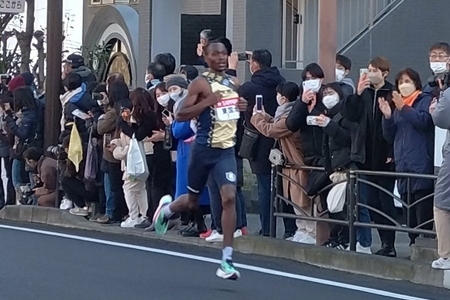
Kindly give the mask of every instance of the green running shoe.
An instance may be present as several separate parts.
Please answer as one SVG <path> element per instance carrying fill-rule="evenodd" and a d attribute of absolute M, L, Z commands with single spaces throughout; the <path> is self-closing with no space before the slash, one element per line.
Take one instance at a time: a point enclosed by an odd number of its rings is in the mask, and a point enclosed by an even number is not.
<path fill-rule="evenodd" d="M 226 260 L 221 263 L 221 265 L 216 272 L 216 275 L 221 278 L 231 280 L 238 280 L 240 277 L 240 273 L 235 268 L 232 261 L 230 260 Z"/>
<path fill-rule="evenodd" d="M 167 196 L 162 197 L 159 203 L 159 205 L 155 213 L 153 218 L 153 222 L 155 229 L 156 233 L 159 235 L 163 235 L 167 232 L 168 228 L 168 224 L 169 218 L 166 217 L 163 212 L 163 208 L 168 205 L 172 202 L 172 197 L 169 195 L 165 195 Z"/>

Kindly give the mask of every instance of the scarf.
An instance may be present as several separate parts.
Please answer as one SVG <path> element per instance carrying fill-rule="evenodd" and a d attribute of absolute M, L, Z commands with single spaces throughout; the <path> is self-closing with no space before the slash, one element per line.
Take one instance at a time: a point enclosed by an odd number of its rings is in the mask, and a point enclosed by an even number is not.
<path fill-rule="evenodd" d="M 288 115 L 291 111 L 293 107 L 295 102 L 289 102 L 279 106 L 278 107 L 275 113 L 274 119 L 274 123 L 280 120 L 284 115 Z"/>
<path fill-rule="evenodd" d="M 418 97 L 422 92 L 418 90 L 414 92 L 414 93 L 407 97 L 403 97 L 403 101 L 406 106 L 412 107 L 412 106 Z"/>

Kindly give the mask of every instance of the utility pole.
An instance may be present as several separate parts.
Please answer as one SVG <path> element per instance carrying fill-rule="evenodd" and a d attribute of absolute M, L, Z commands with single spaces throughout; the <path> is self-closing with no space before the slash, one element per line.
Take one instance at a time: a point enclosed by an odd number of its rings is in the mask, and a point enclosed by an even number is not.
<path fill-rule="evenodd" d="M 319 63 L 323 69 L 325 74 L 325 81 L 326 83 L 335 81 L 335 70 L 336 62 L 335 58 L 337 50 L 337 0 L 319 0 L 319 12 L 318 16 L 319 22 Z"/>
<path fill-rule="evenodd" d="M 44 148 L 45 150 L 49 146 L 57 144 L 60 133 L 60 127 L 61 107 L 59 95 L 60 90 L 61 74 L 62 49 L 63 35 L 63 30 L 62 26 L 63 22 L 63 5 L 62 0 L 47 0 L 47 65 L 46 74 L 45 95 L 46 99 L 45 112 L 45 123 Z"/>

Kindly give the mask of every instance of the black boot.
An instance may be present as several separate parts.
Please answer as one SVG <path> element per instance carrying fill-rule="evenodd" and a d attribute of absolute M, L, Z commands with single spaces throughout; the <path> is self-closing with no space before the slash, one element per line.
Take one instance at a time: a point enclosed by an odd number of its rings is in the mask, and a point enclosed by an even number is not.
<path fill-rule="evenodd" d="M 395 248 L 393 245 L 385 244 L 383 244 L 381 249 L 374 254 L 387 257 L 396 257 L 397 255 Z"/>

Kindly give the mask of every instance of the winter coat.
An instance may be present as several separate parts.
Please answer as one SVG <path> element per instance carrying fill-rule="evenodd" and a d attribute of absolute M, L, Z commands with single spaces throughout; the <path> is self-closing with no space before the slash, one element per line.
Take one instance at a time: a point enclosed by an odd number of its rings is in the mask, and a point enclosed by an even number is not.
<path fill-rule="evenodd" d="M 307 125 L 306 119 L 308 115 L 317 116 L 325 113 L 326 109 L 322 103 L 322 88 L 317 95 L 316 106 L 310 113 L 308 110 L 308 105 L 300 99 L 296 100 L 293 108 L 286 120 L 286 125 L 289 130 L 293 132 L 300 131 L 300 135 L 302 140 L 302 146 L 304 161 L 307 166 L 324 167 L 324 160 L 322 154 L 323 131 L 321 127 Z"/>
<path fill-rule="evenodd" d="M 351 133 L 355 130 L 357 125 L 356 123 L 352 123 L 343 118 L 340 113 L 341 103 L 338 103 L 337 105 L 328 111 L 327 115 L 330 119 L 329 124 L 323 128 L 324 132 L 323 143 L 323 148 L 322 152 L 325 159 L 325 166 L 328 173 L 330 174 L 336 171 L 344 170 L 348 168 L 352 160 L 351 155 Z"/>
<path fill-rule="evenodd" d="M 383 133 L 386 140 L 394 145 L 394 150 L 395 168 L 397 172 L 421 174 L 434 174 L 434 125 L 429 110 L 432 99 L 432 95 L 421 93 L 411 107 L 405 105 L 401 110 L 395 109 L 390 119 L 382 118 Z M 434 184 L 433 180 L 417 179 L 411 179 L 411 192 L 414 193 L 421 190 L 428 190 L 433 188 Z M 407 194 L 407 178 L 397 178 L 397 185 L 400 194 Z"/>
<path fill-rule="evenodd" d="M 443 152 L 443 160 L 442 165 L 439 171 L 437 182 L 435 187 L 435 191 L 434 202 L 435 206 L 443 210 L 450 211 L 450 116 L 450 89 L 447 89 L 439 99 L 435 110 L 432 116 L 434 122 L 437 127 L 447 130 L 447 137 L 442 150 Z"/>
<path fill-rule="evenodd" d="M 348 78 L 343 78 L 342 80 L 338 82 L 343 92 L 343 99 L 347 98 L 355 94 L 356 90 L 355 85 L 352 79 Z"/>
<path fill-rule="evenodd" d="M 265 136 L 279 141 L 286 163 L 293 164 L 300 166 L 304 165 L 300 132 L 292 132 L 287 128 L 286 123 L 287 114 L 282 115 L 279 119 L 276 120 L 268 114 L 256 114 L 251 118 L 251 122 L 254 127 Z M 303 208 L 307 208 L 311 206 L 311 199 L 298 186 L 287 179 L 283 177 L 283 193 L 286 198 L 291 199 L 294 203 Z M 283 174 L 297 183 L 301 186 L 306 187 L 308 173 L 309 172 L 291 168 L 283 168 Z"/>
<path fill-rule="evenodd" d="M 256 95 L 263 95 L 263 103 L 265 112 L 270 116 L 274 116 L 276 110 L 278 106 L 276 99 L 276 88 L 279 83 L 286 82 L 284 78 L 276 67 L 271 67 L 256 71 L 252 76 L 250 81 L 243 84 L 239 90 L 239 95 L 247 100 L 248 104 L 248 107 L 244 115 L 245 121 L 245 125 L 254 130 L 254 126 L 250 122 L 253 114 L 253 110 L 256 103 L 255 100 Z M 271 165 L 268 159 L 270 151 L 274 143 L 273 138 L 269 138 L 261 134 L 255 146 L 256 151 L 254 157 L 254 159 L 249 161 L 253 173 L 257 175 L 271 174 Z"/>
<path fill-rule="evenodd" d="M 110 134 L 111 138 L 115 138 L 116 127 L 117 121 L 117 116 L 116 112 L 114 108 L 110 108 L 107 112 L 98 119 L 97 124 L 97 130 L 98 134 L 103 136 L 106 134 Z M 113 163 L 117 163 L 120 161 L 117 161 L 109 150 L 105 149 L 105 143 L 103 143 L 104 145 L 103 158 L 107 161 Z"/>
<path fill-rule="evenodd" d="M 362 169 L 374 171 L 393 171 L 393 164 L 386 164 L 387 159 L 393 157 L 392 148 L 392 144 L 389 144 L 383 136 L 382 123 L 382 114 L 379 108 L 378 101 L 378 97 L 383 97 L 389 101 L 392 95 L 393 85 L 387 81 L 384 86 L 379 90 L 375 90 L 372 86 L 368 88 L 360 95 L 355 94 L 343 100 L 341 111 L 342 116 L 350 122 L 354 122 L 358 123 L 358 129 L 352 135 L 352 160 L 360 164 Z"/>
<path fill-rule="evenodd" d="M 71 72 L 73 72 L 81 76 L 83 83 L 91 83 L 96 81 L 96 79 L 95 75 L 93 75 L 90 69 L 86 66 L 79 66 L 81 67 L 72 70 Z"/>
<path fill-rule="evenodd" d="M 173 136 L 177 141 L 177 149 L 176 172 L 176 187 L 175 198 L 188 193 L 187 185 L 188 179 L 188 170 L 190 153 L 191 149 L 192 139 L 195 135 L 191 125 L 191 121 L 181 122 L 174 121 L 172 125 L 172 132 Z M 208 189 L 205 187 L 201 194 L 199 205 L 209 205 L 210 203 Z"/>

